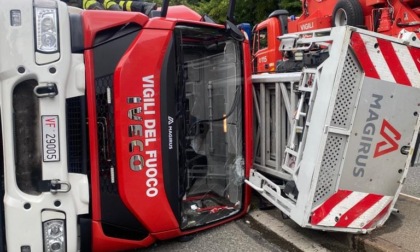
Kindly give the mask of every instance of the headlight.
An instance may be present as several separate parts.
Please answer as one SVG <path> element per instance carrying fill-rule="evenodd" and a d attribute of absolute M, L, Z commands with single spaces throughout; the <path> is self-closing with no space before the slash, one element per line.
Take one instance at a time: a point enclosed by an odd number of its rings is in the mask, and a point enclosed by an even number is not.
<path fill-rule="evenodd" d="M 36 28 L 35 26 L 36 32 L 36 47 L 38 51 L 46 53 L 53 53 L 58 51 L 58 43 L 59 39 L 58 34 L 58 26 L 57 9 L 53 8 L 46 8 L 36 7 L 35 10 Z"/>
<path fill-rule="evenodd" d="M 60 219 L 55 219 L 53 220 L 49 220 L 44 222 L 43 225 L 44 251 L 51 252 L 64 252 L 66 251 L 65 226 L 65 221 Z"/>

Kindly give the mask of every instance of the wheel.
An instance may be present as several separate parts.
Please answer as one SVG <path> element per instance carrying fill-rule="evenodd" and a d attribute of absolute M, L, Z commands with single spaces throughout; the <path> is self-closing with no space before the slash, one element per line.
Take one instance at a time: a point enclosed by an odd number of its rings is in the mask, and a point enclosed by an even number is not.
<path fill-rule="evenodd" d="M 357 0 L 339 0 L 334 8 L 332 18 L 332 22 L 333 26 L 342 26 L 346 25 L 355 26 L 363 26 L 364 24 L 364 20 L 363 11 L 360 2 Z"/>

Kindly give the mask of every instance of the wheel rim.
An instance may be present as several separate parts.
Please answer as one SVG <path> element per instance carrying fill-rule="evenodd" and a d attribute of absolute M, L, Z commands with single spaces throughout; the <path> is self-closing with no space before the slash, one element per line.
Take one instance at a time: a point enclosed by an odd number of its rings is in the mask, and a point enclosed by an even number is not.
<path fill-rule="evenodd" d="M 335 16 L 334 21 L 335 26 L 342 26 L 347 25 L 347 15 L 345 11 L 346 10 L 339 8 L 341 9 L 338 9 Z"/>

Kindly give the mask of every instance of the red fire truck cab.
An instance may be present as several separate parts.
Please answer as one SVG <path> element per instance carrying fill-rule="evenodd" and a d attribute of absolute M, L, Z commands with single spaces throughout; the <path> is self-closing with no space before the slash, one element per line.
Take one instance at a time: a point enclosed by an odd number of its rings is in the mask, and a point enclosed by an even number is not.
<path fill-rule="evenodd" d="M 231 37 L 224 26 L 201 22 L 201 18 L 184 7 L 174 7 L 176 11 L 182 8 L 193 20 L 171 18 L 171 7 L 166 18 L 150 18 L 139 14 L 123 13 L 113 16 L 108 12 L 84 12 L 82 16 L 84 25 L 85 51 L 87 90 L 86 95 L 89 126 L 89 142 L 92 190 L 92 229 L 94 249 L 102 251 L 113 246 L 119 249 L 124 245 L 149 245 L 156 239 L 166 239 L 185 234 L 226 221 L 245 212 L 249 203 L 243 180 L 251 161 L 245 157 L 250 154 L 250 125 L 245 124 L 250 118 L 249 108 L 245 108 L 244 95 L 250 95 L 249 90 L 245 90 L 246 74 L 250 74 L 249 65 L 242 60 L 247 53 L 245 45 Z M 185 16 L 184 12 L 179 11 L 180 17 Z"/>

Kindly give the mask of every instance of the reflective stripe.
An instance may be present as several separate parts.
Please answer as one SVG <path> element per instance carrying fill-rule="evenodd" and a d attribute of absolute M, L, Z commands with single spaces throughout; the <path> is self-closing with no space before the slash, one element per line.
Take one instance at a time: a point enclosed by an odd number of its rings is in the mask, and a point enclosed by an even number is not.
<path fill-rule="evenodd" d="M 96 3 L 98 3 L 94 0 L 83 0 L 83 9 L 89 9 L 89 7 Z"/>
<path fill-rule="evenodd" d="M 366 76 L 387 81 L 394 82 L 398 84 L 417 87 L 420 87 L 420 76 L 419 72 L 420 66 L 420 62 L 417 61 L 419 54 L 410 47 L 397 43 L 388 41 L 384 39 L 374 37 L 370 35 L 366 35 L 357 33 L 353 33 L 351 40 L 354 51 L 365 72 Z"/>
<path fill-rule="evenodd" d="M 375 227 L 378 223 L 383 222 L 390 208 L 393 198 L 392 196 L 388 196 L 343 190 L 339 190 L 329 198 L 322 204 L 313 210 L 310 221 L 312 225 L 320 226 L 350 228 L 370 228 Z"/>
<path fill-rule="evenodd" d="M 114 1 L 110 0 L 105 0 L 103 4 L 104 4 L 105 9 L 109 9 L 113 7 L 115 5 L 117 5 Z"/>
<path fill-rule="evenodd" d="M 131 6 L 133 2 L 134 1 L 121 1 L 120 0 L 119 5 L 124 11 L 132 11 L 131 7 L 133 6 Z"/>

